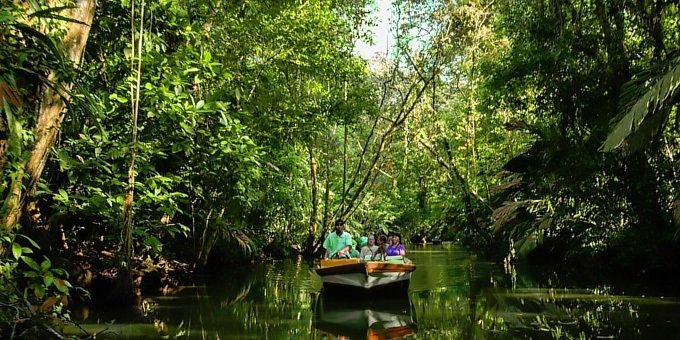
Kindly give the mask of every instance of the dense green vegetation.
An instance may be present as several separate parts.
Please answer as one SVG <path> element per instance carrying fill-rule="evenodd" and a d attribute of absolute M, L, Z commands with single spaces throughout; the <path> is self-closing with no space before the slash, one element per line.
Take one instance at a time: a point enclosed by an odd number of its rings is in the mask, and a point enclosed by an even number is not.
<path fill-rule="evenodd" d="M 367 61 L 353 53 L 357 39 L 371 39 L 372 0 L 255 1 L 177 0 L 34 0 L 4 2 L 0 10 L 0 220 L 2 224 L 0 279 L 2 333 L 39 331 L 40 323 L 14 323 L 15 315 L 45 316 L 62 315 L 60 304 L 76 291 L 70 286 L 92 284 L 91 274 L 117 278 L 115 292 L 131 298 L 132 279 L 148 271 L 185 272 L 227 262 L 268 255 L 315 254 L 333 220 L 343 218 L 354 236 L 379 229 L 457 241 L 500 260 L 517 258 L 570 259 L 577 263 L 585 257 L 639 271 L 677 266 L 680 253 L 680 182 L 677 174 L 680 145 L 680 16 L 677 3 L 663 0 L 490 1 L 394 0 L 390 54 Z"/>

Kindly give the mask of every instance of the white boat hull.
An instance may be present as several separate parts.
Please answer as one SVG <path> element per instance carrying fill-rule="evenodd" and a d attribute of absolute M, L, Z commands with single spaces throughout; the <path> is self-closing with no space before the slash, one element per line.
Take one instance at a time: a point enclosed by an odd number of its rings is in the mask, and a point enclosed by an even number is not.
<path fill-rule="evenodd" d="M 354 290 L 361 290 L 374 292 L 380 290 L 393 290 L 406 292 L 411 278 L 411 274 L 415 269 L 415 265 L 411 263 L 405 264 L 371 261 L 361 263 L 354 259 L 349 259 L 345 260 L 323 260 L 320 268 L 316 269 L 316 273 L 320 276 L 325 288 L 330 291 L 341 290 L 347 288 Z"/>
<path fill-rule="evenodd" d="M 374 273 L 370 274 L 360 273 L 352 273 L 332 275 L 327 275 L 322 277 L 322 282 L 325 284 L 332 284 L 355 287 L 356 288 L 370 289 L 398 283 L 407 283 L 411 278 L 411 272 L 388 272 L 384 273 Z"/>

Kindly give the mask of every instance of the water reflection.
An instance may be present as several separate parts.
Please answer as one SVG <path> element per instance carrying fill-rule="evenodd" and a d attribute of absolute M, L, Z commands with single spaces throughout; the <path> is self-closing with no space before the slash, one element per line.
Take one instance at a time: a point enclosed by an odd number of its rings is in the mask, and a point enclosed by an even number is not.
<path fill-rule="evenodd" d="M 651 282 L 642 285 L 629 279 L 617 280 L 610 277 L 598 277 L 596 272 L 587 277 L 580 272 L 576 275 L 565 270 L 561 272 L 540 267 L 527 267 L 505 271 L 502 266 L 482 261 L 461 251 L 438 252 L 425 249 L 409 253 L 419 262 L 418 275 L 413 276 L 411 298 L 418 314 L 419 326 L 418 338 L 479 339 L 487 338 L 500 339 L 553 339 L 557 338 L 578 339 L 680 339 L 680 302 L 677 289 L 664 292 L 676 297 L 662 297 Z M 639 295 L 626 295 L 621 292 L 635 292 Z M 650 293 L 657 296 L 645 296 Z"/>
<path fill-rule="evenodd" d="M 357 300 L 345 297 L 331 296 L 320 294 L 316 302 L 313 323 L 315 330 L 315 335 L 320 338 L 341 339 L 347 338 L 356 339 L 395 339 L 415 334 L 417 330 L 415 312 L 408 297 L 393 299 L 369 300 Z"/>
<path fill-rule="evenodd" d="M 649 288 L 651 283 L 631 283 L 629 279 L 617 280 L 607 277 L 589 277 L 536 267 L 517 268 L 506 272 L 502 266 L 483 261 L 466 251 L 428 247 L 410 249 L 409 255 L 418 266 L 412 277 L 408 299 L 365 302 L 351 296 L 342 296 L 340 300 L 320 297 L 321 283 L 313 273 L 314 264 L 296 260 L 252 264 L 246 267 L 226 268 L 223 275 L 210 278 L 195 286 L 183 287 L 170 296 L 146 297 L 142 308 L 134 311 L 113 311 L 101 308 L 74 315 L 89 332 L 108 328 L 116 332 L 115 338 L 134 339 L 163 337 L 189 339 L 249 339 L 368 338 L 387 338 L 399 336 L 421 339 L 546 339 L 559 338 L 680 339 L 680 303 L 678 289 L 661 292 Z M 105 324 L 116 319 L 112 325 Z"/>

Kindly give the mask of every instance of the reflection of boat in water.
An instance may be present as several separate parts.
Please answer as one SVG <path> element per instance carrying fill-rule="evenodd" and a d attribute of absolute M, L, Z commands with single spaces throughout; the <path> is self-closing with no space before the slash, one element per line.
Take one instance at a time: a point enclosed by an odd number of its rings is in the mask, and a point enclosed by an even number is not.
<path fill-rule="evenodd" d="M 404 258 L 392 260 L 388 256 L 388 261 L 384 262 L 378 261 L 361 262 L 357 259 L 322 260 L 320 267 L 316 269 L 316 273 L 320 276 L 325 289 L 329 291 L 335 291 L 345 289 L 361 290 L 372 293 L 378 291 L 390 290 L 405 293 L 407 292 L 412 273 L 416 268 L 415 264 L 409 263 L 404 263 Z"/>
<path fill-rule="evenodd" d="M 408 298 L 372 300 L 348 299 L 341 299 L 320 294 L 316 301 L 313 325 L 322 336 L 327 336 L 331 338 L 345 336 L 354 339 L 393 339 L 415 334 L 417 330 L 415 313 Z"/>

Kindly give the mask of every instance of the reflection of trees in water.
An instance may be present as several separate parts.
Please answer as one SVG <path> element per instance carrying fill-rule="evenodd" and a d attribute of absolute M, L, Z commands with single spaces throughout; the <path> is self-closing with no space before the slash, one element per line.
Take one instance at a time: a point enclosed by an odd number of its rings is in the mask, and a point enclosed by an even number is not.
<path fill-rule="evenodd" d="M 158 299 L 155 314 L 170 329 L 169 334 L 180 334 L 191 337 L 200 337 L 204 335 L 213 338 L 218 336 L 223 338 L 227 335 L 246 334 L 278 338 L 293 335 L 309 334 L 311 329 L 313 291 L 313 286 L 310 282 L 309 265 L 300 261 L 284 261 L 272 263 L 256 264 L 248 267 L 232 269 L 225 272 L 223 277 L 215 279 L 203 286 L 192 290 L 191 294 L 165 299 Z"/>
<path fill-rule="evenodd" d="M 413 251 L 414 260 L 420 265 L 412 280 L 410 298 L 417 318 L 418 338 L 430 339 L 537 338 L 578 337 L 582 333 L 584 337 L 611 336 L 618 338 L 668 338 L 680 333 L 680 303 L 672 299 L 646 298 L 616 295 L 609 289 L 559 289 L 550 287 L 581 286 L 597 287 L 589 282 L 584 284 L 558 273 L 545 271 L 534 274 L 520 268 L 506 273 L 501 266 L 481 262 L 469 256 L 448 257 L 455 252 L 426 253 Z M 201 287 L 187 287 L 176 296 L 147 299 L 145 324 L 132 324 L 128 327 L 146 326 L 134 329 L 135 334 L 157 335 L 154 326 L 164 334 L 211 338 L 247 335 L 253 338 L 307 338 L 320 335 L 313 326 L 314 302 L 321 282 L 311 280 L 313 275 L 309 265 L 303 262 L 283 261 L 225 270 L 224 276 Z M 360 306 L 360 300 L 347 296 L 347 304 Z M 131 333 L 127 330 L 123 330 L 123 336 Z"/>
<path fill-rule="evenodd" d="M 578 286 L 571 276 L 567 282 L 560 273 L 540 272 L 533 276 L 521 271 L 504 273 L 500 267 L 481 263 L 468 259 L 458 259 L 455 268 L 446 267 L 451 278 L 447 285 L 440 285 L 436 288 L 412 292 L 410 296 L 418 314 L 419 338 L 479 339 L 484 338 L 570 338 L 608 336 L 616 338 L 666 338 L 670 334 L 680 334 L 680 325 L 675 324 L 680 317 L 680 303 L 675 300 L 612 295 L 609 289 L 583 289 L 579 290 L 544 288 L 553 285 L 566 286 L 565 282 Z M 420 273 L 420 286 L 437 287 L 437 273 Z"/>
<path fill-rule="evenodd" d="M 680 325 L 672 325 L 680 316 L 680 302 L 656 298 L 644 298 L 616 295 L 612 295 L 605 289 L 574 290 L 542 288 L 523 288 L 512 290 L 496 289 L 486 291 L 488 304 L 506 323 L 513 334 L 521 334 L 535 338 L 575 337 L 592 338 L 600 337 L 627 338 L 665 338 L 669 334 L 680 334 Z"/>
<path fill-rule="evenodd" d="M 489 285 L 489 278 L 485 275 L 480 276 L 474 260 L 466 259 L 459 259 L 454 272 L 455 278 L 452 285 L 438 288 L 414 292 L 410 294 L 418 316 L 419 336 L 426 339 L 435 338 L 460 339 L 479 339 L 488 338 L 490 334 L 506 331 L 505 322 L 486 309 L 484 298 L 481 294 L 482 289 Z M 487 267 L 483 266 L 481 272 Z"/>
<path fill-rule="evenodd" d="M 610 288 L 570 289 L 552 287 L 604 287 L 599 283 L 609 281 L 595 273 L 581 274 L 535 267 L 528 270 L 523 268 L 503 275 L 493 274 L 490 281 L 494 283 L 482 289 L 482 293 L 486 309 L 503 319 L 508 329 L 508 334 L 534 338 L 580 338 L 613 337 L 618 339 L 623 338 L 665 338 L 665 334 L 680 334 L 680 325 L 673 325 L 672 320 L 677 320 L 680 315 L 680 303 L 668 299 L 648 298 L 613 294 Z"/>

